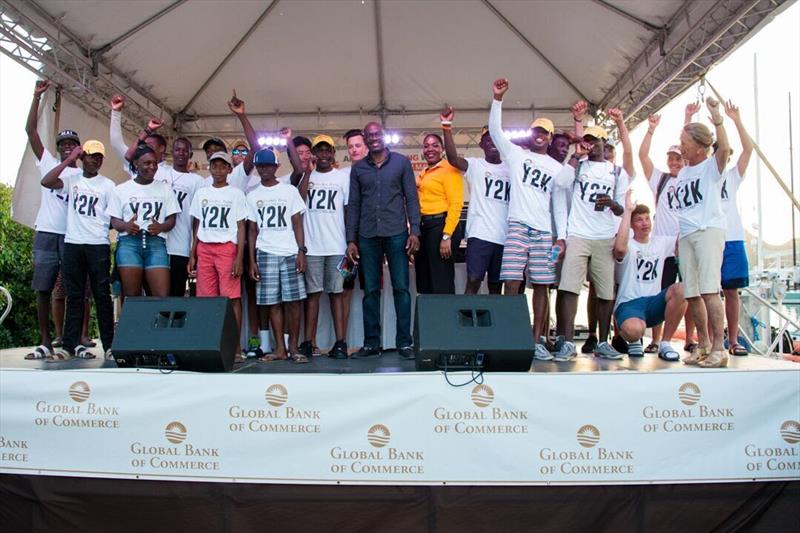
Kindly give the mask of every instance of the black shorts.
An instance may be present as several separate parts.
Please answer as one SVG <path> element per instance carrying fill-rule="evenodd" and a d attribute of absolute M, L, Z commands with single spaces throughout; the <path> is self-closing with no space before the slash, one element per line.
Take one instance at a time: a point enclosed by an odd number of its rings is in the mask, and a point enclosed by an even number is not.
<path fill-rule="evenodd" d="M 500 283 L 500 276 L 504 247 L 502 245 L 476 238 L 468 238 L 467 242 L 466 257 L 466 262 L 467 276 L 468 280 L 483 280 L 488 272 L 488 282 L 493 284 Z"/>

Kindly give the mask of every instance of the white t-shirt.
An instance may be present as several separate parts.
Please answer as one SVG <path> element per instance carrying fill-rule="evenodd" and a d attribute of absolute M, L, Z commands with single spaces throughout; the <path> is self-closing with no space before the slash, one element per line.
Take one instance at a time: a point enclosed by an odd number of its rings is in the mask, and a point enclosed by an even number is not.
<path fill-rule="evenodd" d="M 669 173 L 654 168 L 653 172 L 649 180 L 649 184 L 655 198 L 662 175 L 666 175 L 667 179 L 657 203 L 655 212 L 652 236 L 666 236 L 677 237 L 680 233 L 677 211 L 676 191 L 677 181 L 676 177 L 669 176 Z"/>
<path fill-rule="evenodd" d="M 163 223 L 167 217 L 180 211 L 175 195 L 165 182 L 155 181 L 147 185 L 139 184 L 132 179 L 116 186 L 107 211 L 110 217 L 114 217 L 127 222 L 136 214 L 136 224 L 145 232 L 150 222 L 155 219 L 158 223 Z M 163 238 L 167 238 L 169 232 L 158 234 Z M 127 235 L 124 231 L 121 235 Z"/>
<path fill-rule="evenodd" d="M 196 191 L 203 187 L 203 177 L 195 173 L 187 173 L 179 172 L 169 165 L 159 167 L 154 179 L 158 181 L 164 181 L 174 192 L 180 211 L 177 215 L 175 227 L 167 234 L 167 250 L 169 255 L 189 257 L 191 249 L 192 235 L 192 224 L 189 209 Z"/>
<path fill-rule="evenodd" d="M 69 207 L 67 213 L 67 218 L 65 242 L 73 244 L 105 245 L 110 243 L 108 238 L 110 219 L 107 209 L 114 194 L 115 186 L 114 182 L 108 178 L 99 174 L 91 178 L 73 174 L 68 177 L 60 177 L 64 184 L 63 190 L 69 194 Z"/>
<path fill-rule="evenodd" d="M 296 187 L 285 183 L 278 182 L 278 184 L 270 187 L 261 185 L 247 195 L 247 202 L 249 210 L 248 220 L 255 222 L 258 228 L 258 234 L 256 242 L 257 249 L 274 255 L 285 256 L 295 255 L 298 251 L 298 247 L 293 228 L 291 217 L 298 213 L 305 213 L 306 207 Z"/>
<path fill-rule="evenodd" d="M 311 172 L 307 200 L 307 212 L 303 218 L 306 247 L 310 256 L 324 256 L 343 255 L 346 250 L 345 220 L 344 207 L 348 204 L 350 185 L 350 174 L 348 170 L 333 169 L 328 172 L 322 173 L 317 171 Z"/>
<path fill-rule="evenodd" d="M 745 236 L 738 205 L 738 191 L 743 179 L 738 170 L 738 165 L 734 165 L 726 170 L 724 174 L 721 189 L 721 194 L 722 208 L 726 215 L 727 224 L 726 235 L 726 241 L 745 241 Z"/>
<path fill-rule="evenodd" d="M 568 222 L 567 235 L 592 240 L 597 240 L 613 238 L 616 232 L 618 218 L 609 207 L 599 211 L 595 211 L 596 195 L 601 194 L 607 194 L 621 206 L 625 205 L 625 196 L 631 180 L 624 168 L 618 167 L 618 175 L 615 175 L 615 165 L 607 161 L 599 162 L 584 160 L 579 163 L 578 175 L 571 187 L 572 196 Z M 567 164 L 561 174 L 571 173 L 574 178 L 576 169 Z"/>
<path fill-rule="evenodd" d="M 706 229 L 711 227 L 725 230 L 727 226 L 726 216 L 722 208 L 721 191 L 722 177 L 714 157 L 710 157 L 695 166 L 684 166 L 678 174 L 675 199 L 676 200 L 680 231 L 680 237 L 684 237 L 696 231 Z"/>
<path fill-rule="evenodd" d="M 667 258 L 674 255 L 677 236 L 655 236 L 651 235 L 648 243 L 640 243 L 631 236 L 628 242 L 628 251 L 623 260 L 619 262 L 621 273 L 615 308 L 621 304 L 638 298 L 656 295 L 661 291 L 661 282 L 664 263 Z"/>
<path fill-rule="evenodd" d="M 41 200 L 34 227 L 36 231 L 54 233 L 62 235 L 66 233 L 66 227 L 68 196 L 68 191 L 51 189 L 41 186 Z M 51 170 L 62 163 L 52 155 L 48 150 L 44 148 L 41 160 L 37 162 L 42 178 Z M 82 175 L 82 169 L 78 167 L 66 167 L 61 174 L 61 179 L 76 175 Z"/>
<path fill-rule="evenodd" d="M 548 155 L 535 153 L 514 144 L 503 134 L 501 121 L 502 103 L 493 99 L 490 111 L 489 124 L 490 135 L 500 154 L 502 159 L 508 166 L 511 185 L 511 193 L 508 209 L 508 219 L 517 221 L 535 229 L 552 233 L 562 233 L 559 238 L 563 237 L 563 228 L 552 228 L 550 212 L 552 194 L 556 186 L 566 186 L 571 180 L 570 176 L 563 176 L 561 172 L 564 166 Z M 555 217 L 558 226 L 566 216 L 565 207 L 559 202 L 553 202 L 553 210 L 558 209 L 559 213 Z"/>
<path fill-rule="evenodd" d="M 199 221 L 197 237 L 200 242 L 209 243 L 238 243 L 238 221 L 246 220 L 248 210 L 244 193 L 239 189 L 227 184 L 227 186 L 219 188 L 211 186 L 201 188 L 194 196 L 189 212 L 191 216 Z"/>
<path fill-rule="evenodd" d="M 468 168 L 464 175 L 469 187 L 469 204 L 466 225 L 466 237 L 479 239 L 501 245 L 505 244 L 508 222 L 510 191 L 511 186 L 508 165 L 503 162 L 496 164 L 489 163 L 483 158 L 471 158 L 466 158 Z"/>

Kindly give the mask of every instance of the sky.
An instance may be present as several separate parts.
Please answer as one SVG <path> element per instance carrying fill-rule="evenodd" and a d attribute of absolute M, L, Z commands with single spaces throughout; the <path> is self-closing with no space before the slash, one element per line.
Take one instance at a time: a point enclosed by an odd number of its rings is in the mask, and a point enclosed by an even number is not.
<path fill-rule="evenodd" d="M 800 183 L 799 147 L 800 127 L 800 3 L 795 3 L 709 72 L 707 78 L 726 99 L 730 99 L 739 106 L 744 123 L 752 137 L 756 139 L 753 62 L 756 55 L 758 63 L 759 125 L 758 143 L 769 160 L 788 185 L 790 181 L 788 130 L 789 126 L 788 99 L 791 92 L 795 183 Z M 26 142 L 24 126 L 36 76 L 0 52 L 0 183 L 13 184 Z M 791 239 L 791 202 L 763 164 L 761 170 L 763 217 L 762 228 L 764 241 L 771 244 L 779 244 Z M 661 110 L 661 123 L 653 139 L 651 157 L 657 166 L 664 166 L 668 145 L 677 144 L 685 105 L 697 98 L 697 88 L 692 87 Z M 757 224 L 757 186 L 758 158 L 754 153 L 739 193 L 739 204 L 745 228 L 755 235 Z M 637 178 L 634 184 L 635 195 L 638 201 L 652 205 L 652 196 L 643 177 L 636 155 Z M 646 123 L 631 131 L 633 149 L 636 154 L 647 127 Z M 740 151 L 738 136 L 731 122 L 726 120 L 728 134 L 735 151 L 734 161 Z M 710 124 L 704 109 L 698 118 Z"/>

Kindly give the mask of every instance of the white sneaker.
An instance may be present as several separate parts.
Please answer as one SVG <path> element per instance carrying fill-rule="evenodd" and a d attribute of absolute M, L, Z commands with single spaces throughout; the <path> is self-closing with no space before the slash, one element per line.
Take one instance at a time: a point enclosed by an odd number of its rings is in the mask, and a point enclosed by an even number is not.
<path fill-rule="evenodd" d="M 553 355 L 553 359 L 556 361 L 563 362 L 570 361 L 577 356 L 577 352 L 575 344 L 570 341 L 563 340 L 563 336 L 556 342 L 556 351 Z"/>
<path fill-rule="evenodd" d="M 541 343 L 536 343 L 534 351 L 534 359 L 542 361 L 549 361 L 554 359 L 554 356 L 547 349 L 545 345 Z"/>
<path fill-rule="evenodd" d="M 598 345 L 594 352 L 597 357 L 613 360 L 618 360 L 623 359 L 624 355 L 611 346 L 606 340 Z"/>

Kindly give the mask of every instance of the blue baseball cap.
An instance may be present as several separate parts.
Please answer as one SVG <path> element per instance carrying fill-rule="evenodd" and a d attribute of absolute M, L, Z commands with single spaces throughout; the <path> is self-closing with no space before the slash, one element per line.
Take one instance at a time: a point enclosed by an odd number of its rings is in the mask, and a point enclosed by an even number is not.
<path fill-rule="evenodd" d="M 254 154 L 253 160 L 253 164 L 256 165 L 266 164 L 267 165 L 278 165 L 278 158 L 274 151 L 268 148 L 265 148 L 258 151 Z"/>

